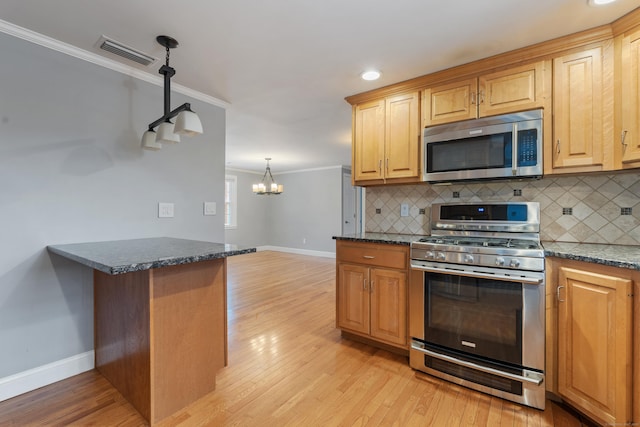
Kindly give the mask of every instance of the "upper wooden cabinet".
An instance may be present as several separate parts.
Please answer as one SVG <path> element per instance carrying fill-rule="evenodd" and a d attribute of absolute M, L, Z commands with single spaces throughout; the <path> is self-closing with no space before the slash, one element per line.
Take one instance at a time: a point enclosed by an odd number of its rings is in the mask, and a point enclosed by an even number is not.
<path fill-rule="evenodd" d="M 553 139 L 545 144 L 546 148 L 545 155 L 546 161 L 545 173 L 559 173 L 613 170 L 613 152 L 611 139 L 613 130 L 613 46 L 610 40 L 598 46 L 581 51 L 569 53 L 553 59 Z"/>
<path fill-rule="evenodd" d="M 481 76 L 432 87 L 425 89 L 423 97 L 423 126 L 428 126 L 500 114 L 545 107 L 545 100 L 549 99 L 550 81 L 550 66 L 548 61 L 540 61 L 534 63 L 485 74 Z"/>
<path fill-rule="evenodd" d="M 620 37 L 616 44 L 618 56 L 616 64 L 621 73 L 616 73 L 619 82 L 617 94 L 619 98 L 617 113 L 619 123 L 614 134 L 613 143 L 616 156 L 616 168 L 623 169 L 640 167 L 640 29 L 626 33 Z"/>
<path fill-rule="evenodd" d="M 353 109 L 353 136 L 352 161 L 354 182 L 358 184 L 375 183 L 382 183 L 389 179 L 401 182 L 414 182 L 420 179 L 420 141 L 421 141 L 419 92 L 415 92 L 394 96 L 355 105 Z"/>
<path fill-rule="evenodd" d="M 543 137 L 544 175 L 552 175 L 609 171 L 640 168 L 640 7 L 612 23 L 458 66 L 345 98 L 353 107 L 353 144 L 352 165 L 355 185 L 415 182 L 420 180 L 421 128 L 434 125 L 539 108 L 544 110 Z M 409 97 L 398 104 L 396 115 L 392 113 L 391 100 L 396 96 Z M 417 104 L 417 93 L 422 95 L 420 109 Z M 416 113 L 420 122 L 414 126 Z"/>

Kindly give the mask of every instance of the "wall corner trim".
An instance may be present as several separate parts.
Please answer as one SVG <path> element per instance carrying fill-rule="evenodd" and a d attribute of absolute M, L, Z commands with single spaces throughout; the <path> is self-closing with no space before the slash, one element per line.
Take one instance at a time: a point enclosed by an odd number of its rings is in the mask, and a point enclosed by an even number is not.
<path fill-rule="evenodd" d="M 162 87 L 164 83 L 163 78 L 144 71 L 80 48 L 0 19 L 0 32 L 10 35 L 41 46 L 94 64 L 147 82 Z M 204 102 L 213 105 L 226 109 L 231 105 L 230 103 L 173 82 L 171 86 L 172 91 L 179 93 Z"/>
<path fill-rule="evenodd" d="M 256 251 L 274 251 L 292 253 L 313 256 L 329 258 L 335 258 L 336 256 L 335 252 L 321 251 L 300 249 L 296 248 L 291 248 L 275 246 L 259 246 Z"/>
<path fill-rule="evenodd" d="M 59 381 L 90 370 L 94 368 L 94 350 L 86 352 L 9 376 L 0 379 L 0 402 L 4 401 L 22 394 Z"/>

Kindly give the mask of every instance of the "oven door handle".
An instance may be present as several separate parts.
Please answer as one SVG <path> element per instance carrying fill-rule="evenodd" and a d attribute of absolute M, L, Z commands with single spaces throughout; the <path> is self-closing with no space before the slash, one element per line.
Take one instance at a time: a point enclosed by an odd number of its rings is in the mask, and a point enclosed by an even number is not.
<path fill-rule="evenodd" d="M 430 267 L 412 264 L 411 268 L 415 270 L 420 270 L 430 272 L 442 273 L 451 275 L 453 274 L 461 276 L 483 278 L 508 281 L 529 284 L 541 284 L 544 280 L 541 278 L 537 278 L 517 276 L 513 276 L 496 274 L 462 270 L 437 267 Z"/>
<path fill-rule="evenodd" d="M 542 384 L 544 378 L 542 374 L 527 371 L 528 375 L 535 375 L 530 377 L 505 372 L 466 361 L 453 357 L 441 354 L 428 350 L 421 345 L 413 341 L 411 345 L 411 348 L 432 357 L 469 368 L 516 381 L 521 381 L 532 383 L 538 386 Z"/>

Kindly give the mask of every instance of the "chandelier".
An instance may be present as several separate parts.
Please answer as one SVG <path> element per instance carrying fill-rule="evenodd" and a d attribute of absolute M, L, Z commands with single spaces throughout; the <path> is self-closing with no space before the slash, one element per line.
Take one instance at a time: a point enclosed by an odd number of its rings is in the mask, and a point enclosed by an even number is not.
<path fill-rule="evenodd" d="M 276 183 L 271 173 L 269 162 L 272 158 L 264 158 L 267 162 L 266 170 L 264 174 L 261 182 L 257 184 L 253 184 L 253 193 L 260 195 L 277 195 L 283 193 L 283 186 Z"/>
<path fill-rule="evenodd" d="M 197 114 L 192 111 L 189 103 L 185 103 L 170 112 L 170 84 L 171 78 L 175 73 L 175 69 L 169 66 L 170 49 L 178 47 L 178 41 L 168 36 L 160 35 L 155 40 L 166 49 L 166 63 L 159 69 L 159 73 L 164 75 L 164 115 L 148 125 L 148 130 L 144 132 L 142 139 L 142 148 L 150 150 L 158 150 L 162 148 L 162 142 L 169 143 L 175 143 L 180 142 L 180 135 L 195 136 L 203 133 L 202 124 Z M 175 124 L 170 120 L 176 116 Z M 158 133 L 154 130 L 158 126 Z"/>

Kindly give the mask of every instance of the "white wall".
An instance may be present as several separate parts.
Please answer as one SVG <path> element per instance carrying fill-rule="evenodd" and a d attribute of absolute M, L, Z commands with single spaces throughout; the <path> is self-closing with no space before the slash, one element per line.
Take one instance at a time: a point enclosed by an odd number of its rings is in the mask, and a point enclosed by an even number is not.
<path fill-rule="evenodd" d="M 162 88 L 1 33 L 0 50 L 3 56 L 0 72 L 0 346 L 0 380 L 4 377 L 88 351 L 93 350 L 92 273 L 90 269 L 48 253 L 44 247 L 51 244 L 164 236 L 217 241 L 224 240 L 223 216 L 202 216 L 203 201 L 215 201 L 221 207 L 224 202 L 225 112 L 222 108 L 189 99 L 203 121 L 205 134 L 155 152 L 144 152 L 139 148 L 141 135 L 147 124 L 162 115 Z M 175 203 L 175 219 L 157 219 L 158 201 Z M 186 101 L 186 97 L 174 93 L 172 105 L 176 106 Z"/>

